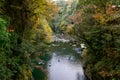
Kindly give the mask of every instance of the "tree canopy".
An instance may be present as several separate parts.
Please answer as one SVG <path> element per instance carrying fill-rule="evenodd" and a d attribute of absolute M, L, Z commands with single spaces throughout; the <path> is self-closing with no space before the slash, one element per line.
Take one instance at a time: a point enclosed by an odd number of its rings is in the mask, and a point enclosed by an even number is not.
<path fill-rule="evenodd" d="M 74 33 L 77 37 L 78 41 L 80 41 L 86 44 L 87 48 L 87 57 L 85 65 L 85 69 L 88 75 L 91 80 L 112 80 L 116 80 L 120 78 L 119 71 L 120 68 L 117 66 L 120 66 L 119 62 L 120 54 L 119 48 L 120 44 L 120 37 L 119 39 L 120 31 L 120 27 L 119 29 L 120 23 L 119 25 L 120 18 L 119 14 L 120 10 L 119 6 L 120 2 L 119 0 L 113 1 L 115 0 L 79 0 L 79 2 L 77 7 L 77 11 L 72 17 L 71 15 L 71 20 L 73 20 L 75 24 L 74 29 Z"/>
<path fill-rule="evenodd" d="M 37 48 L 40 43 L 44 42 L 44 39 L 41 38 L 45 38 L 52 34 L 52 31 L 49 25 L 48 26 L 50 19 L 51 21 L 53 16 L 56 12 L 56 6 L 51 2 L 47 0 L 11 0 L 13 1 L 5 0 L 1 0 L 0 3 L 0 79 L 5 80 L 30 80 L 31 76 L 32 78 L 31 62 L 30 58 L 31 54 L 37 52 Z"/>

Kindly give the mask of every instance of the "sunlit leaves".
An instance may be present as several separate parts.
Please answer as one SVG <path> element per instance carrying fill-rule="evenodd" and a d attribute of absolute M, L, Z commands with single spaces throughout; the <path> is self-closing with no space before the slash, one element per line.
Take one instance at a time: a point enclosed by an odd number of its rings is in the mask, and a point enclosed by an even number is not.
<path fill-rule="evenodd" d="M 50 1 L 46 0 L 34 0 L 28 1 L 30 0 L 25 0 L 24 5 L 25 3 L 25 7 L 29 13 L 27 16 L 28 16 L 26 20 L 25 20 L 27 24 L 25 24 L 25 28 L 24 35 L 25 33 L 24 37 L 30 39 L 31 39 L 32 42 L 35 42 L 35 37 L 37 38 L 39 34 L 42 39 L 44 37 L 44 38 L 47 36 L 45 36 L 42 37 L 42 34 L 46 34 L 48 32 L 44 32 L 46 28 L 43 27 L 47 26 L 46 25 L 48 26 L 49 25 L 48 22 L 49 21 L 51 21 L 53 17 L 53 15 L 57 12 L 57 8 L 56 8 L 55 4 Z M 47 23 L 48 24 L 45 24 L 44 23 L 44 19 Z M 47 28 L 49 29 L 50 26 L 48 27 Z M 38 33 L 35 32 L 38 31 Z M 39 32 L 40 30 L 40 34 Z M 30 34 L 27 34 L 28 33 Z"/>
<path fill-rule="evenodd" d="M 28 4 L 29 5 L 25 4 L 27 5 L 29 10 L 34 14 L 43 15 L 45 17 L 51 17 L 51 13 L 52 15 L 54 11 L 55 13 L 56 7 L 52 2 L 49 2 L 45 0 L 32 0 L 27 2 Z"/>
<path fill-rule="evenodd" d="M 51 27 L 49 26 L 49 24 L 46 19 L 43 19 L 42 23 L 41 23 L 41 26 L 43 31 L 42 33 L 40 32 L 42 37 L 43 36 L 45 40 L 45 41 L 51 41 L 52 40 L 52 30 Z M 43 34 L 43 35 L 42 34 Z"/>

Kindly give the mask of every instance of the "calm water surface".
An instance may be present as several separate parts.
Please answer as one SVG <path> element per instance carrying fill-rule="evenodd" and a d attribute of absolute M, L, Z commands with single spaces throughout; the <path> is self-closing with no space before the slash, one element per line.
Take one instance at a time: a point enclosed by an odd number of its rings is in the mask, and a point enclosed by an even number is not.
<path fill-rule="evenodd" d="M 47 80 L 84 80 L 84 73 L 80 62 L 75 62 L 74 57 L 70 55 L 58 56 L 54 53 L 52 57 L 52 58 L 48 64 L 48 73 L 49 71 L 48 77 L 49 79 Z"/>
<path fill-rule="evenodd" d="M 50 51 L 47 53 L 51 55 L 50 59 L 46 59 L 45 66 L 47 67 L 45 67 L 47 71 L 46 76 L 47 74 L 47 78 L 44 78 L 42 79 L 42 73 L 39 73 L 38 69 L 35 69 L 33 73 L 34 75 L 35 80 L 81 80 L 85 80 L 84 75 L 84 73 L 81 62 L 80 55 L 79 47 L 75 47 L 68 45 L 70 44 L 65 44 L 61 43 L 63 44 L 54 44 L 54 46 L 50 46 Z M 37 62 L 38 64 L 40 63 L 38 62 Z"/>

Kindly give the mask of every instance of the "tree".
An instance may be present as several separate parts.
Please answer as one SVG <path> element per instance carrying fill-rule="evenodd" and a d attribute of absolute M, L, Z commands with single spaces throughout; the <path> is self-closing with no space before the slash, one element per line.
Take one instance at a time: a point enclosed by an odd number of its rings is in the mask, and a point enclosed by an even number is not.
<path fill-rule="evenodd" d="M 53 28 L 54 32 L 59 33 L 65 33 L 65 32 L 67 29 L 69 24 L 71 24 L 71 20 L 69 20 L 69 16 L 73 15 L 74 11 L 75 12 L 77 4 L 77 0 L 74 0 L 70 3 L 66 1 L 61 0 L 57 2 L 57 4 L 59 9 L 58 14 L 54 16 L 55 18 L 53 19 L 53 23 L 52 30 Z"/>
<path fill-rule="evenodd" d="M 91 80 L 101 80 L 101 79 L 105 80 L 109 80 L 114 79 L 116 80 L 120 78 L 119 71 L 119 59 L 117 58 L 120 58 L 119 45 L 120 45 L 119 40 L 120 30 L 119 26 L 120 24 L 118 23 L 120 20 L 120 16 L 118 15 L 120 11 L 120 9 L 117 7 L 113 7 L 113 5 L 116 6 L 119 4 L 120 4 L 119 0 L 116 0 L 116 2 L 113 0 L 83 0 L 79 0 L 77 11 L 74 16 L 71 17 L 71 18 L 74 22 L 75 23 L 74 32 L 77 37 L 79 41 L 81 41 L 85 43 L 87 47 L 87 59 L 85 64 L 86 68 L 85 69 Z"/>
<path fill-rule="evenodd" d="M 35 43 L 37 40 L 36 39 L 38 34 L 35 31 L 40 29 L 37 27 L 41 27 L 40 25 L 42 25 L 42 26 L 41 30 L 45 31 L 44 28 L 45 27 L 49 28 L 47 19 L 51 20 L 52 18 L 53 12 L 55 8 L 54 4 L 51 2 L 44 0 L 18 0 L 20 1 L 16 0 L 11 1 L 7 0 L 1 0 L 0 3 L 0 71 L 0 79 L 5 80 L 30 80 L 32 73 L 30 63 L 30 56 L 31 54 L 36 52 L 37 51 Z M 38 48 L 38 44 L 43 41 L 42 40 L 37 43 L 36 42 Z M 40 36 L 42 33 L 43 32 L 40 32 Z M 42 21 L 43 19 L 43 23 Z M 45 35 L 44 37 L 46 37 Z M 47 25 L 44 25 L 45 24 Z M 49 30 L 50 32 L 50 29 Z"/>

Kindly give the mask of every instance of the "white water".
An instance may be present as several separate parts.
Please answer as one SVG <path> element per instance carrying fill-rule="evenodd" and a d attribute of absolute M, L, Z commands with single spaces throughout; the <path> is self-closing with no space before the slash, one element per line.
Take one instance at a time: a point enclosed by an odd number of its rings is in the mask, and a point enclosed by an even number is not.
<path fill-rule="evenodd" d="M 74 62 L 74 57 L 73 59 L 72 55 L 70 59 L 69 56 L 58 56 L 53 54 L 52 58 L 48 64 L 48 80 L 84 80 L 84 72 L 80 62 Z"/>

